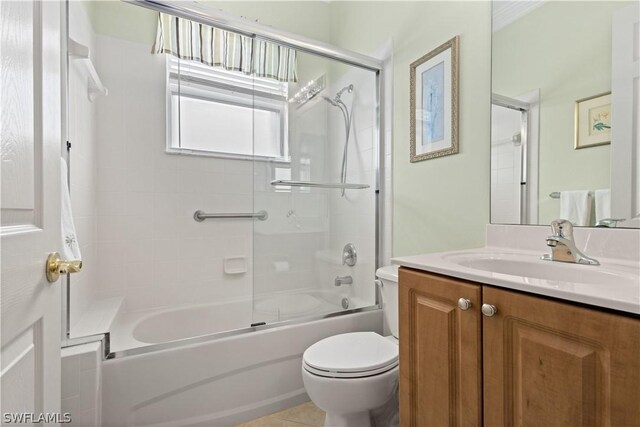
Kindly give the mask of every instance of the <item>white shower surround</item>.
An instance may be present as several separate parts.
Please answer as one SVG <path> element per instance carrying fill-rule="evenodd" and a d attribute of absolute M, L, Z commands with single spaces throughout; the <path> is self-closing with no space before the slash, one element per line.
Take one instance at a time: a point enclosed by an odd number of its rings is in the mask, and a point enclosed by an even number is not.
<path fill-rule="evenodd" d="M 352 274 L 357 284 L 373 283 L 375 268 L 373 191 L 351 190 L 341 199 L 339 191 L 282 193 L 274 192 L 269 183 L 276 163 L 166 154 L 165 147 L 164 119 L 164 57 L 149 54 L 148 46 L 105 36 L 97 36 L 96 63 L 109 87 L 110 96 L 96 100 L 98 115 L 98 189 L 97 249 L 101 274 L 96 278 L 97 298 L 124 297 L 123 312 L 133 312 L 251 296 L 255 293 L 298 289 L 313 286 L 332 290 L 334 276 Z M 362 83 L 365 70 L 355 70 L 340 78 L 355 83 L 360 113 L 354 118 L 349 158 L 349 180 L 375 185 L 375 100 Z M 331 123 L 335 135 L 325 135 L 327 105 L 319 103 L 312 117 L 296 114 L 293 139 L 309 148 L 330 137 L 341 141 L 328 151 L 333 173 L 338 173 L 345 125 Z M 195 222 L 191 216 L 198 209 L 214 212 L 267 210 L 269 221 L 226 220 Z M 344 243 L 355 243 L 359 254 L 359 264 L 351 270 L 341 269 L 339 257 Z M 222 269 L 224 257 L 245 257 L 249 268 L 245 275 L 226 275 Z M 313 180 L 338 179 L 325 172 L 325 155 L 318 154 L 318 164 L 313 169 Z M 373 287 L 355 285 L 351 296 L 373 300 Z M 304 229 L 295 230 L 286 215 L 293 208 Z M 322 255 L 329 248 L 339 265 Z M 131 69 L 143 71 L 144 79 L 131 76 Z M 124 69 L 113 61 L 115 56 L 130 66 Z M 275 271 L 274 264 L 283 261 L 286 271 Z M 122 269 L 110 269 L 110 265 L 123 265 Z"/>
<path fill-rule="evenodd" d="M 301 403 L 308 400 L 301 377 L 301 361 L 304 350 L 316 341 L 332 335 L 356 331 L 382 332 L 382 310 L 374 310 L 304 323 L 284 326 L 163 350 L 105 361 L 103 365 L 103 426 L 173 426 L 178 425 L 211 426 L 230 426 Z"/>

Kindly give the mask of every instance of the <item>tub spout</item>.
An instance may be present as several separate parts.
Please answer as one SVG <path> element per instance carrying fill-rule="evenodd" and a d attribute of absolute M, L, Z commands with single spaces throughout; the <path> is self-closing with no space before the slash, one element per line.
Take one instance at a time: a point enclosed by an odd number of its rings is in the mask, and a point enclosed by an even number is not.
<path fill-rule="evenodd" d="M 337 276 L 335 279 L 334 283 L 336 287 L 349 284 L 349 285 L 353 283 L 353 279 L 352 276 Z"/>

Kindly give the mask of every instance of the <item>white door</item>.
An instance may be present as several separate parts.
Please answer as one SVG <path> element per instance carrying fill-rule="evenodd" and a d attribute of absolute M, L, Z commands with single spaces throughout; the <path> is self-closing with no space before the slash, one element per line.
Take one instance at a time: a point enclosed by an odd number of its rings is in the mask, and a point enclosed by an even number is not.
<path fill-rule="evenodd" d="M 640 115 L 640 36 L 639 32 L 640 10 L 638 2 L 614 12 L 612 20 L 612 129 L 611 162 L 612 166 L 611 189 L 612 217 L 629 219 L 640 215 L 640 126 L 638 126 Z M 627 221 L 621 226 L 634 225 Z"/>
<path fill-rule="evenodd" d="M 61 105 L 60 32 L 61 4 L 53 1 L 0 1 L 0 77 L 1 193 L 0 226 L 1 274 L 0 290 L 1 342 L 0 409 L 3 425 L 9 421 L 7 413 L 33 413 L 38 420 L 39 414 L 60 412 L 61 283 L 48 283 L 45 274 L 45 263 L 48 253 L 59 250 L 61 241 L 60 204 Z"/>

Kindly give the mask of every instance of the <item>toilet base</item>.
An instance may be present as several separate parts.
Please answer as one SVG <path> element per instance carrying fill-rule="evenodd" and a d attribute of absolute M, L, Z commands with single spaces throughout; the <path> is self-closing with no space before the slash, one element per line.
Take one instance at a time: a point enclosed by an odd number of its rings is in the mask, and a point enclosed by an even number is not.
<path fill-rule="evenodd" d="M 365 412 L 334 414 L 327 413 L 326 416 L 324 426 L 327 427 L 371 427 L 371 420 L 369 411 L 363 411 Z"/>
<path fill-rule="evenodd" d="M 372 376 L 359 378 L 335 378 L 319 376 L 309 372 L 303 367 L 302 375 L 305 388 L 311 400 L 326 413 L 325 427 L 371 427 L 373 423 L 372 417 L 376 409 L 383 407 L 391 400 L 394 405 L 397 401 L 395 397 L 397 392 L 399 367 L 397 366 L 384 373 Z"/>

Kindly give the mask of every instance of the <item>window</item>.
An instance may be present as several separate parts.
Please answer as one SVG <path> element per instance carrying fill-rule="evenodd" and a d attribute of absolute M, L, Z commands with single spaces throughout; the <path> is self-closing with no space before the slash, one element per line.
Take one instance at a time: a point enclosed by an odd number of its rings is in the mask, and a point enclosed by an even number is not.
<path fill-rule="evenodd" d="M 260 78 L 209 66 L 168 56 L 168 113 L 167 152 L 231 157 L 275 159 L 286 161 L 288 157 L 287 128 L 287 84 L 270 79 Z"/>

